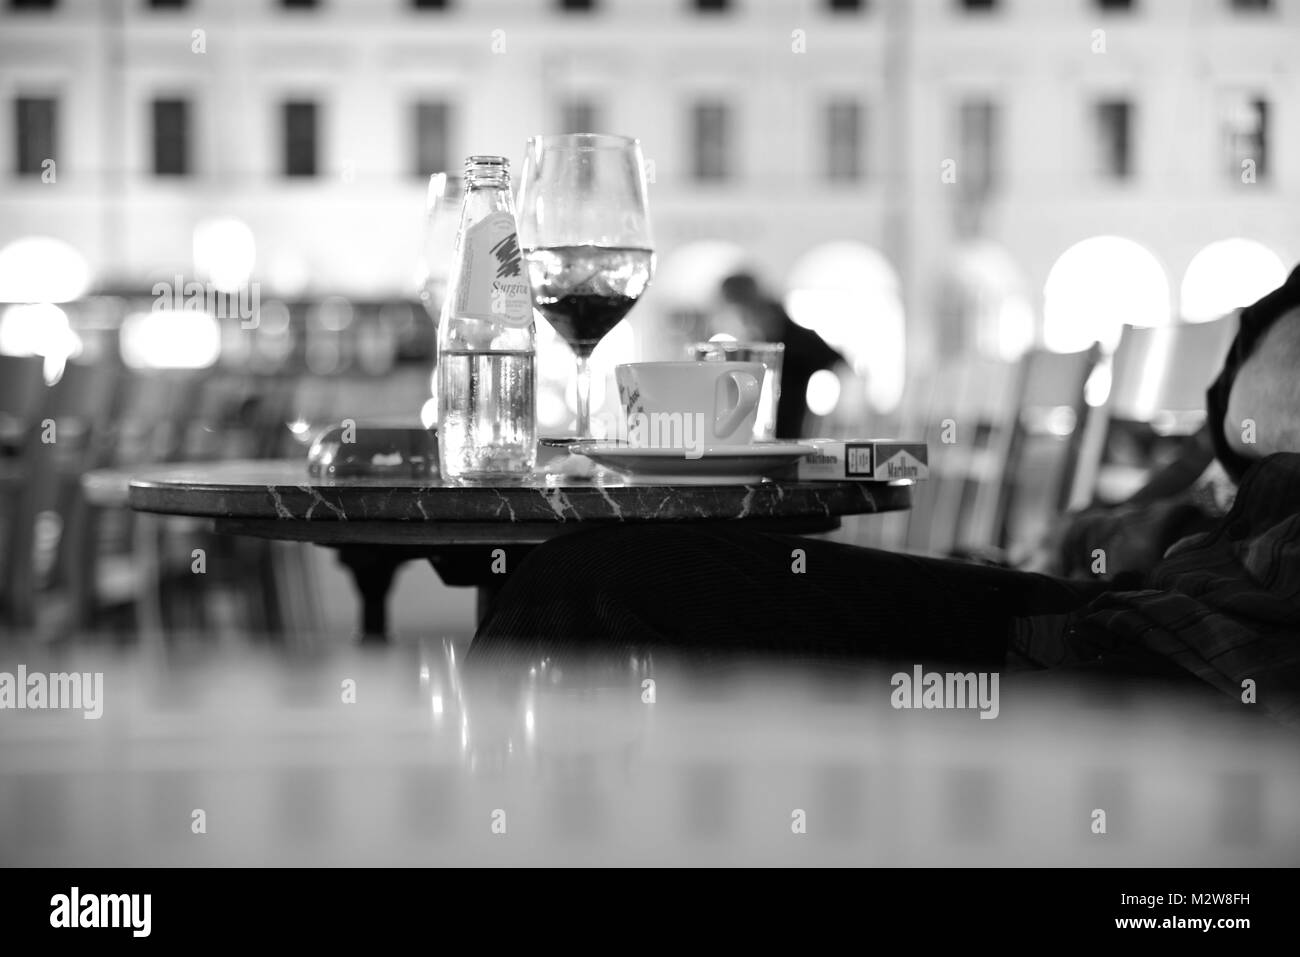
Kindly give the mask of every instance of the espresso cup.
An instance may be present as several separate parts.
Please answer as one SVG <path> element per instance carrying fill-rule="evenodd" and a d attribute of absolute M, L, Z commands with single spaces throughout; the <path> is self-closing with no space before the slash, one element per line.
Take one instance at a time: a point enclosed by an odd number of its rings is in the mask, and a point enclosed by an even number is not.
<path fill-rule="evenodd" d="M 688 354 L 695 360 L 745 362 L 761 362 L 765 368 L 761 396 L 753 429 L 754 441 L 772 441 L 775 437 L 778 405 L 780 397 L 783 360 L 785 348 L 783 343 L 760 342 L 710 341 L 693 344 Z"/>
<path fill-rule="evenodd" d="M 707 446 L 748 444 L 752 441 L 754 423 L 761 396 L 764 368 L 761 362 L 667 361 L 617 365 L 615 376 L 625 420 L 625 433 L 620 438 L 631 445 L 656 448 L 682 448 L 689 456 Z"/>

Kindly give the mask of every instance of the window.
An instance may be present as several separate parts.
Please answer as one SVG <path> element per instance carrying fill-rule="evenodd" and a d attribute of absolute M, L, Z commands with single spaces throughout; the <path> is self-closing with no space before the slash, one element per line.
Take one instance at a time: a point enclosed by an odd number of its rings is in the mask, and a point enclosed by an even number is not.
<path fill-rule="evenodd" d="M 309 177 L 317 175 L 318 108 L 316 103 L 308 101 L 291 101 L 283 104 L 283 123 L 284 175 L 291 177 Z"/>
<path fill-rule="evenodd" d="M 153 152 L 153 172 L 159 176 L 184 176 L 190 173 L 189 140 L 189 103 L 182 99 L 155 99 L 152 104 Z"/>
<path fill-rule="evenodd" d="M 1247 95 L 1235 95 L 1227 101 L 1222 124 L 1224 149 L 1228 175 L 1243 182 L 1264 180 L 1270 167 L 1268 163 L 1270 104 L 1264 99 Z M 1249 173 L 1252 179 L 1245 179 Z"/>
<path fill-rule="evenodd" d="M 415 145 L 414 174 L 422 180 L 437 172 L 452 171 L 453 160 L 450 147 L 451 105 L 445 102 L 422 102 L 415 105 Z"/>
<path fill-rule="evenodd" d="M 1095 170 L 1098 175 L 1110 179 L 1120 180 L 1129 178 L 1132 174 L 1132 123 L 1133 111 L 1132 104 L 1124 99 L 1096 103 L 1094 107 L 1094 141 L 1096 145 Z"/>
<path fill-rule="evenodd" d="M 730 0 L 694 0 L 694 7 L 697 12 L 710 13 L 725 12 L 730 9 Z"/>
<path fill-rule="evenodd" d="M 958 160 L 957 181 L 965 191 L 977 194 L 988 193 L 996 183 L 999 161 L 997 146 L 998 128 L 998 112 L 996 104 L 987 99 L 972 99 L 961 104 L 959 116 L 959 133 L 960 153 Z"/>
<path fill-rule="evenodd" d="M 560 119 L 561 133 L 593 133 L 598 131 L 598 114 L 594 103 L 586 99 L 576 98 L 565 101 L 562 105 Z"/>
<path fill-rule="evenodd" d="M 17 147 L 16 170 L 19 175 L 41 175 L 44 161 L 55 158 L 55 132 L 57 112 L 56 99 L 47 97 L 20 97 L 15 100 L 16 143 Z"/>
<path fill-rule="evenodd" d="M 852 182 L 861 179 L 863 175 L 863 110 L 858 102 L 851 100 L 838 100 L 828 103 L 826 111 L 826 177 L 833 182 Z"/>
<path fill-rule="evenodd" d="M 695 104 L 692 113 L 692 143 L 693 151 L 691 168 L 694 178 L 699 181 L 719 181 L 729 178 L 730 116 L 728 106 L 715 100 Z"/>

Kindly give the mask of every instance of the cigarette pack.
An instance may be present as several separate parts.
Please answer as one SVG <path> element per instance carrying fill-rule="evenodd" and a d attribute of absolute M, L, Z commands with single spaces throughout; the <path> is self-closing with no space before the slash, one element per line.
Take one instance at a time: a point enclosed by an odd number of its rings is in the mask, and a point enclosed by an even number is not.
<path fill-rule="evenodd" d="M 845 440 L 811 439 L 800 443 L 812 446 L 815 450 L 798 462 L 798 479 L 808 481 L 852 480 L 872 482 L 913 481 L 928 479 L 927 445 L 923 442 L 894 440 Z"/>

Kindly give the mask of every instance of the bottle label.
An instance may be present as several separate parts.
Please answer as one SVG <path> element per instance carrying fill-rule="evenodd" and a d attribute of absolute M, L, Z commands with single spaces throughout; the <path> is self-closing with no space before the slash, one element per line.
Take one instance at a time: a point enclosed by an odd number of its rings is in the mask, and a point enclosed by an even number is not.
<path fill-rule="evenodd" d="M 509 212 L 497 212 L 486 217 L 468 228 L 462 240 L 462 264 L 455 316 L 494 322 L 517 328 L 527 327 L 533 322 L 531 289 L 524 273 L 514 218 Z"/>

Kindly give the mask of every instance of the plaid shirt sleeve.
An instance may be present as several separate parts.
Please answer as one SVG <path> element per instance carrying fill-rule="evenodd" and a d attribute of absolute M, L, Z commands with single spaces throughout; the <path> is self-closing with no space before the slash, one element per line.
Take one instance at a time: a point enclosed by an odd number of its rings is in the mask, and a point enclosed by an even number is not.
<path fill-rule="evenodd" d="M 1153 570 L 1141 590 L 1107 592 L 1072 615 L 1023 619 L 1017 623 L 1015 650 L 1041 665 L 1105 665 L 1109 662 L 1159 661 L 1198 677 L 1234 697 L 1242 697 L 1248 680 L 1254 682 L 1257 703 L 1284 723 L 1300 726 L 1300 453 L 1278 453 L 1256 463 L 1244 474 L 1232 509 L 1210 531 L 1179 541 Z"/>

